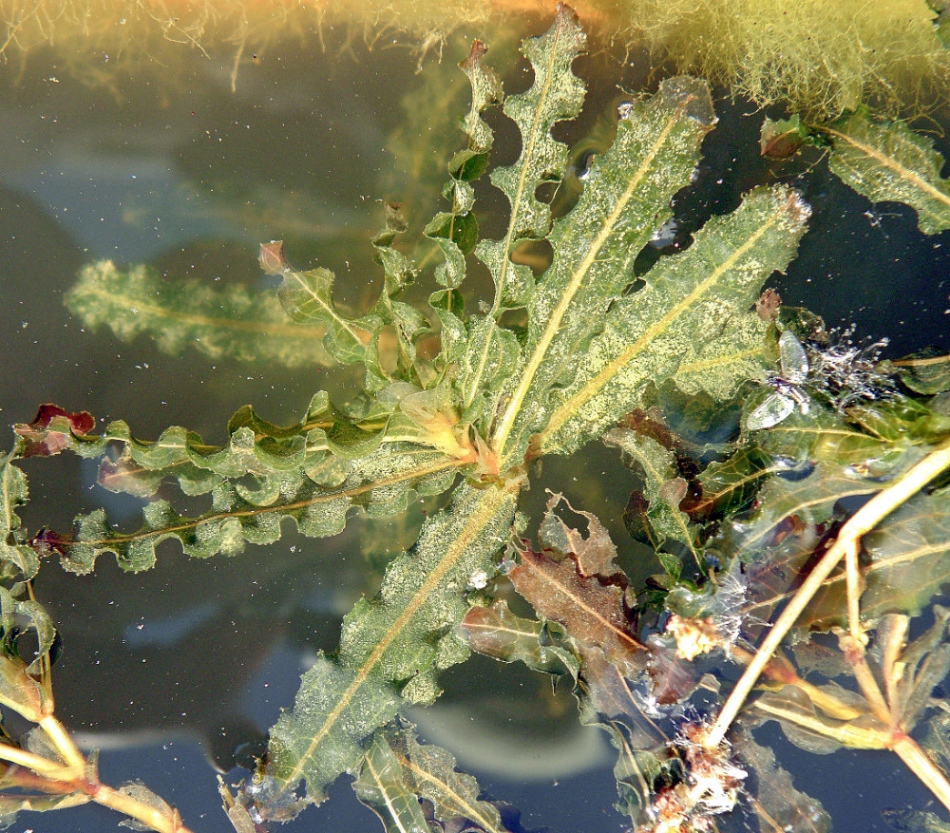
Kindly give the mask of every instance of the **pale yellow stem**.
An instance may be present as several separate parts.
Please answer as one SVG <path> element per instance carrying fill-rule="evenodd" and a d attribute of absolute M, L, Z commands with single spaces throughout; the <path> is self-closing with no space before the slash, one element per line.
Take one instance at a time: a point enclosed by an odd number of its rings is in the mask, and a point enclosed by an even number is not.
<path fill-rule="evenodd" d="M 813 597 L 850 547 L 856 547 L 861 537 L 876 526 L 884 518 L 915 494 L 934 478 L 950 466 L 950 440 L 947 440 L 915 465 L 890 486 L 877 493 L 843 526 L 834 545 L 830 548 L 814 568 L 776 621 L 751 662 L 729 696 L 705 741 L 708 749 L 719 745 L 773 654 Z"/>
<path fill-rule="evenodd" d="M 179 814 L 172 808 L 165 812 L 142 802 L 127 794 L 103 785 L 98 788 L 93 797 L 94 801 L 124 814 L 141 822 L 159 833 L 192 833 L 182 824 Z"/>
<path fill-rule="evenodd" d="M 845 554 L 846 582 L 849 629 L 855 644 L 862 647 L 867 644 L 867 638 L 862 627 L 860 613 L 860 597 L 863 591 L 861 579 L 858 567 L 858 543 L 856 540 L 853 546 L 848 547 Z"/>
<path fill-rule="evenodd" d="M 75 770 L 71 767 L 58 763 L 26 750 L 0 743 L 0 760 L 5 760 L 20 766 L 52 781 L 74 781 L 77 777 Z"/>
<path fill-rule="evenodd" d="M 950 784 L 944 774 L 911 737 L 902 734 L 897 740 L 892 743 L 891 748 L 930 790 L 946 808 L 950 811 Z"/>
<path fill-rule="evenodd" d="M 83 778 L 85 774 L 86 761 L 61 723 L 53 715 L 48 715 L 39 721 L 39 727 L 45 732 L 64 761 L 74 772 L 76 778 Z"/>

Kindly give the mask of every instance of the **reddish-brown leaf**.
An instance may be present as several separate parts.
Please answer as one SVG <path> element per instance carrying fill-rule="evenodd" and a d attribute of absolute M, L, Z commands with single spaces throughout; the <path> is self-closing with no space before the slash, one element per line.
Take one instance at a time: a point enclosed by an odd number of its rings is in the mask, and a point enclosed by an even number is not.
<path fill-rule="evenodd" d="M 631 618 L 624 602 L 624 588 L 615 583 L 605 583 L 595 576 L 584 576 L 574 556 L 569 556 L 560 561 L 556 561 L 544 554 L 527 550 L 521 553 L 520 564 L 509 573 L 509 577 L 519 593 L 531 603 L 540 616 L 560 623 L 574 640 L 581 644 L 600 646 L 611 662 L 633 675 L 642 665 L 642 655 L 645 649 L 633 632 Z"/>
<path fill-rule="evenodd" d="M 87 435 L 95 426 L 95 418 L 87 411 L 69 412 L 53 404 L 45 404 L 40 407 L 34 420 L 29 424 L 19 424 L 14 427 L 14 432 L 24 440 L 23 457 L 56 455 L 71 446 L 71 436 Z"/>
<path fill-rule="evenodd" d="M 614 559 L 618 552 L 606 529 L 596 516 L 591 513 L 576 509 L 560 494 L 552 494 L 546 506 L 546 511 L 539 530 L 539 538 L 543 548 L 559 554 L 573 554 L 581 574 L 586 577 L 598 575 L 604 578 L 609 578 L 622 574 Z M 562 500 L 574 513 L 582 516 L 587 520 L 588 534 L 586 538 L 579 532 L 567 526 L 561 518 L 553 511 Z"/>

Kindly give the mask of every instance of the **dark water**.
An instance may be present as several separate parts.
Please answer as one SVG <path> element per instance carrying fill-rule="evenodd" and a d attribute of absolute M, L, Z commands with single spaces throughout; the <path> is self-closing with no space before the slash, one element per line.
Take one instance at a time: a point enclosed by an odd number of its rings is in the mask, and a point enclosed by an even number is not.
<path fill-rule="evenodd" d="M 242 281 L 264 286 L 256 259 L 259 242 L 283 237 L 293 263 L 330 266 L 340 277 L 340 295 L 357 305 L 377 278 L 367 241 L 382 221 L 378 199 L 421 200 L 391 149 L 427 148 L 429 124 L 405 120 L 400 101 L 424 85 L 414 57 L 398 43 L 368 51 L 358 42 L 343 52 L 292 45 L 243 68 L 233 94 L 229 67 L 196 54 L 167 78 L 115 79 L 110 87 L 84 85 L 39 53 L 21 75 L 15 65 L 0 67 L 0 349 L 0 424 L 30 420 L 41 402 L 90 411 L 100 420 L 125 418 L 139 437 L 154 438 L 166 425 L 186 425 L 211 442 L 222 440 L 228 416 L 247 402 L 273 422 L 296 422 L 327 373 L 249 366 L 189 353 L 166 356 L 145 339 L 120 344 L 109 332 L 86 332 L 61 303 L 80 266 L 94 259 L 113 258 L 119 266 L 147 261 L 167 275 L 219 283 Z M 144 575 L 126 576 L 104 558 L 93 577 L 75 578 L 47 564 L 35 588 L 60 627 L 66 650 L 53 672 L 59 716 L 89 744 L 103 748 L 101 771 L 107 784 L 139 778 L 180 810 L 193 831 L 231 830 L 220 810 L 209 755 L 230 767 L 237 744 L 254 744 L 294 696 L 298 676 L 315 649 L 335 647 L 341 615 L 377 581 L 361 555 L 359 523 L 338 539 L 311 542 L 290 532 L 272 548 L 252 548 L 236 558 L 195 562 L 163 547 L 158 568 Z M 432 739 L 449 747 L 492 795 L 522 809 L 525 826 L 564 831 L 618 831 L 626 824 L 614 811 L 609 749 L 596 730 L 579 730 L 569 697 L 561 693 L 561 718 L 531 714 L 539 680 L 481 659 L 446 674 L 446 695 L 433 716 L 417 715 Z M 835 327 L 857 322 L 859 336 L 891 337 L 894 357 L 928 345 L 950 350 L 950 236 L 921 237 L 908 209 L 868 205 L 818 167 L 801 185 L 816 212 L 798 259 L 775 283 L 788 303 L 811 307 Z M 890 755 L 843 753 L 818 759 L 782 745 L 781 756 L 801 788 L 822 799 L 840 829 L 883 830 L 882 807 L 928 805 L 931 799 Z M 701 191 L 678 206 L 688 225 L 734 207 L 741 192 L 774 176 L 757 156 L 757 119 L 752 107 L 722 102 L 720 127 L 708 141 Z M 67 528 L 74 513 L 105 504 L 116 519 L 133 517 L 138 506 L 93 489 L 94 472 L 72 458 L 28 464 L 32 502 L 21 514 L 29 528 Z M 583 123 L 590 126 L 615 101 L 617 81 L 634 89 L 640 71 L 604 54 L 578 62 L 578 71 L 594 73 Z M 377 830 L 343 780 L 330 791 L 334 799 L 284 830 Z M 113 815 L 94 807 L 59 814 L 21 816 L 15 829 L 83 833 L 112 828 Z M 622 508 L 610 491 L 573 495 L 574 504 L 606 517 Z M 428 182 L 442 182 L 441 156 L 421 153 Z M 461 75 L 449 58 L 428 71 L 455 85 Z M 512 90 L 529 83 L 529 74 L 517 67 L 506 82 Z M 500 134 L 499 155 L 515 153 Z M 459 113 L 467 91 L 458 85 Z"/>

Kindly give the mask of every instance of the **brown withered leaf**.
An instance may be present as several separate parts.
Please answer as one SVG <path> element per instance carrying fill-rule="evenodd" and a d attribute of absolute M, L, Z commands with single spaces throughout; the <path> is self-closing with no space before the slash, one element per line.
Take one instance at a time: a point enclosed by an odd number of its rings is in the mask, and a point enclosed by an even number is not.
<path fill-rule="evenodd" d="M 599 577 L 584 575 L 573 553 L 559 562 L 543 553 L 536 553 L 528 548 L 520 554 L 520 562 L 508 575 L 518 592 L 530 602 L 541 617 L 558 622 L 578 644 L 600 646 L 609 660 L 627 673 L 633 674 L 642 667 L 646 649 L 634 634 L 634 623 L 624 601 L 624 588 L 621 584 L 602 581 Z"/>
<path fill-rule="evenodd" d="M 597 575 L 607 578 L 622 574 L 614 560 L 617 554 L 617 550 L 606 529 L 594 514 L 575 509 L 561 493 L 553 493 L 546 505 L 546 511 L 539 530 L 539 539 L 544 549 L 565 554 L 570 553 L 575 556 L 579 571 L 584 577 Z M 588 534 L 586 538 L 578 531 L 567 526 L 554 510 L 562 500 L 572 512 L 582 516 L 587 520 Z"/>
<path fill-rule="evenodd" d="M 524 619 L 511 612 L 505 600 L 501 598 L 488 607 L 473 607 L 466 614 L 461 623 L 462 634 L 473 650 L 506 662 L 521 661 L 534 670 L 552 674 L 569 673 L 576 678 L 578 670 L 576 658 L 565 648 L 542 639 L 542 632 L 545 627 L 540 621 Z"/>

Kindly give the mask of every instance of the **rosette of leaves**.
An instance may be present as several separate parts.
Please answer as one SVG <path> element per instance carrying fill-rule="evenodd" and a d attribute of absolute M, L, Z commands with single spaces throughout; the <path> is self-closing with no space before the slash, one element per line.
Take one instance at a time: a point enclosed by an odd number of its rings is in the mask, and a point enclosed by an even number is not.
<path fill-rule="evenodd" d="M 297 425 L 276 427 L 243 408 L 229 422 L 227 444 L 213 447 L 182 427 L 168 428 L 155 442 L 137 439 L 121 421 L 94 435 L 90 415 L 46 406 L 31 425 L 17 426 L 17 444 L 3 476 L 14 488 L 4 503 L 9 550 L 31 569 L 13 508 L 26 494 L 12 459 L 70 451 L 102 460 L 101 485 L 148 498 L 138 531 L 114 530 L 101 510 L 79 518 L 72 534 L 39 533 L 27 549 L 60 556 L 67 569 L 88 573 L 102 553 L 112 553 L 127 571 L 152 567 L 159 542 L 173 538 L 193 557 L 239 553 L 247 543 L 273 543 L 286 517 L 306 536 L 336 535 L 359 510 L 373 517 L 402 512 L 411 494 L 446 496 L 443 509 L 426 520 L 414 546 L 391 561 L 376 597 L 361 600 L 344 620 L 339 648 L 304 674 L 295 703 L 273 727 L 266 759 L 232 811 L 253 805 L 255 819 L 282 819 L 325 797 L 327 786 L 344 773 L 359 774 L 359 790 L 378 806 L 412 813 L 413 780 L 402 772 L 401 802 L 389 802 L 390 773 L 412 743 L 387 729 L 405 703 L 430 703 L 439 695 L 437 672 L 465 659 L 470 649 L 457 632 L 475 590 L 495 575 L 505 545 L 519 525 L 517 498 L 528 482 L 533 458 L 572 452 L 603 433 L 663 383 L 719 401 L 731 398 L 742 383 L 763 377 L 775 333 L 751 310 L 764 280 L 792 259 L 810 212 L 792 189 L 780 187 L 754 189 L 733 213 L 711 219 L 685 252 L 661 258 L 645 276 L 634 275 L 633 263 L 656 229 L 670 218 L 672 195 L 690 184 L 703 138 L 716 123 L 709 92 L 703 81 L 677 77 L 621 107 L 614 143 L 593 161 L 577 204 L 557 220 L 537 195 L 539 187 L 564 175 L 568 149 L 552 137 L 552 126 L 579 114 L 585 86 L 570 68 L 586 40 L 571 10 L 562 6 L 550 31 L 521 45 L 535 78 L 528 90 L 506 98 L 477 41 L 463 66 L 472 86 L 472 104 L 461 124 L 468 144 L 451 159 L 444 196 L 450 204 L 424 230 L 441 255 L 429 304 L 439 327 L 436 349 L 429 318 L 400 297 L 418 277 L 418 267 L 396 246 L 403 224 L 395 210 L 373 243 L 385 282 L 377 302 L 360 316 L 348 316 L 332 302 L 333 274 L 323 268 L 299 271 L 286 262 L 278 242 L 261 246 L 262 268 L 282 278 L 278 297 L 291 320 L 325 332 L 321 343 L 335 362 L 364 368 L 363 393 L 343 405 L 319 391 Z M 512 164 L 491 170 L 490 180 L 509 200 L 508 224 L 500 239 L 481 239 L 475 215 L 473 182 L 488 169 L 493 136 L 481 113 L 498 105 L 521 134 L 521 153 Z M 466 311 L 461 288 L 474 257 L 487 267 L 494 281 L 494 300 L 475 313 Z M 183 515 L 158 493 L 172 482 L 187 496 L 210 494 L 212 506 L 205 514 Z M 518 246 L 543 240 L 551 247 L 550 265 L 538 276 L 511 256 Z M 500 823 L 478 806 L 464 817 L 488 830 Z M 458 801 L 432 798 L 435 813 L 451 813 Z"/>

